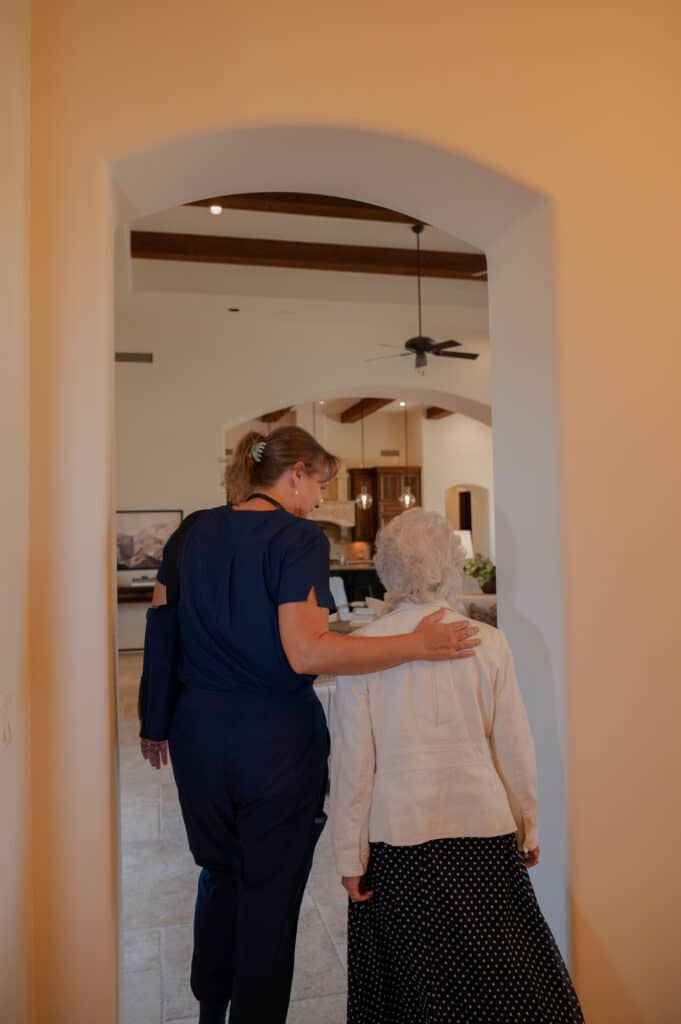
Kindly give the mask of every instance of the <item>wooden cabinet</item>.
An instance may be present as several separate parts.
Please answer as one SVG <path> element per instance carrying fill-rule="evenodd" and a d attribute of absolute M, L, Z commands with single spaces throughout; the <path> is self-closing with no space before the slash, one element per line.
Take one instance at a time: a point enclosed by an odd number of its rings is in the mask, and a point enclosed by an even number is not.
<path fill-rule="evenodd" d="M 421 505 L 421 475 L 419 467 L 377 467 L 375 471 L 377 476 L 377 488 L 379 496 L 377 514 L 377 528 L 379 529 L 405 510 L 398 498 L 408 486 L 416 500 L 416 506 Z"/>
<path fill-rule="evenodd" d="M 361 488 L 364 484 L 373 499 L 373 506 L 367 510 L 357 509 L 357 520 L 353 536 L 354 540 L 370 541 L 373 545 L 377 531 L 397 515 L 405 510 L 398 500 L 404 489 L 408 486 L 415 497 L 417 506 L 421 504 L 421 467 L 411 467 L 387 466 L 362 469 L 350 469 L 350 496 L 353 500 L 361 493 Z"/>

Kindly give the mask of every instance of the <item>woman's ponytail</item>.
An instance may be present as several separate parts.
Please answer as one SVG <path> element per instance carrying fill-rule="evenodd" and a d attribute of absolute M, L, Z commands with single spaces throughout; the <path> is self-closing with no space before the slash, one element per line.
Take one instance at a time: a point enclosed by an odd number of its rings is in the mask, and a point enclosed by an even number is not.
<path fill-rule="evenodd" d="M 253 450 L 267 440 L 266 435 L 254 430 L 244 435 L 240 440 L 226 469 L 225 478 L 226 499 L 228 504 L 237 504 L 245 499 L 254 490 L 256 485 L 255 474 L 256 462 L 253 457 Z"/>
<path fill-rule="evenodd" d="M 258 488 L 272 486 L 287 469 L 299 462 L 303 463 L 308 473 L 315 471 L 324 472 L 326 479 L 332 479 L 337 475 L 340 464 L 338 458 L 325 450 L 310 433 L 297 426 L 276 428 L 268 436 L 256 431 L 250 431 L 241 438 L 226 469 L 225 477 L 226 499 L 228 504 L 239 504 Z"/>

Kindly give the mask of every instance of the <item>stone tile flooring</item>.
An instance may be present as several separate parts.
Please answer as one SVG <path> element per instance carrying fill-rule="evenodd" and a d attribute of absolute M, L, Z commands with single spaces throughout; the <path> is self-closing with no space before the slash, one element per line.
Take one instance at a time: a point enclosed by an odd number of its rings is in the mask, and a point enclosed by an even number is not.
<path fill-rule="evenodd" d="M 188 983 L 194 898 L 198 871 L 189 853 L 170 766 L 156 772 L 140 757 L 137 737 L 136 698 L 142 655 L 129 653 L 119 655 L 119 713 L 123 910 L 123 1024 L 193 1024 L 198 1020 L 197 1007 Z M 318 845 L 301 912 L 291 1006 L 286 1024 L 344 1024 L 346 1017 L 346 899 L 333 866 L 327 829 Z"/>

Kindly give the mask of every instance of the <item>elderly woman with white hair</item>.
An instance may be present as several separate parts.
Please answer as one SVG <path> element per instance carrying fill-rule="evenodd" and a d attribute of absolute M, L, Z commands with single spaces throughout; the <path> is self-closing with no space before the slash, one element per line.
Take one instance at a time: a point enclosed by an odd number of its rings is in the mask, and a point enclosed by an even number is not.
<path fill-rule="evenodd" d="M 499 630 L 481 625 L 480 642 L 473 659 L 433 663 L 417 661 L 367 675 L 339 677 L 336 690 L 331 797 L 331 828 L 336 867 L 349 894 L 348 1024 L 474 1024 L 478 1022 L 582 1022 L 582 1013 L 563 960 L 538 906 L 527 871 L 539 858 L 534 747 L 507 640 Z M 379 533 L 375 562 L 385 588 L 389 613 L 360 630 L 363 636 L 384 636 L 409 632 L 426 613 L 443 608 L 446 622 L 464 618 L 453 606 L 462 581 L 463 553 L 459 539 L 443 516 L 416 508 L 398 516 Z"/>

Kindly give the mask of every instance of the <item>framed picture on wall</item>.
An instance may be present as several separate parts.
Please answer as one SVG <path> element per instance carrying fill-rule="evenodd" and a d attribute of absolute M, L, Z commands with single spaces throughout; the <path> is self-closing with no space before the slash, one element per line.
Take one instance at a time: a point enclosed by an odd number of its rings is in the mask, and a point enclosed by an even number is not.
<path fill-rule="evenodd" d="M 144 570 L 157 569 L 161 563 L 163 548 L 167 540 L 182 522 L 183 510 L 146 510 L 116 511 L 116 546 L 118 570 Z"/>

